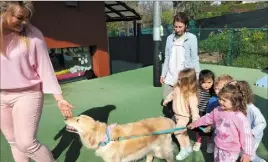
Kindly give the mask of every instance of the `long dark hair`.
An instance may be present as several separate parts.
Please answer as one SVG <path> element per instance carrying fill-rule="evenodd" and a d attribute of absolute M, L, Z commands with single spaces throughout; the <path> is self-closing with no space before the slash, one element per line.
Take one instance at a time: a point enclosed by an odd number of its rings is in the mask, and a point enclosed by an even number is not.
<path fill-rule="evenodd" d="M 187 26 L 189 21 L 187 14 L 183 12 L 179 12 L 174 16 L 173 23 L 174 26 L 175 22 L 180 22 L 185 24 L 185 26 Z"/>
<path fill-rule="evenodd" d="M 211 88 L 209 90 L 210 94 L 213 95 L 215 94 L 214 88 L 215 76 L 213 72 L 210 70 L 207 69 L 200 71 L 199 76 L 199 85 L 201 88 L 201 84 L 208 79 L 212 79 L 213 83 Z"/>

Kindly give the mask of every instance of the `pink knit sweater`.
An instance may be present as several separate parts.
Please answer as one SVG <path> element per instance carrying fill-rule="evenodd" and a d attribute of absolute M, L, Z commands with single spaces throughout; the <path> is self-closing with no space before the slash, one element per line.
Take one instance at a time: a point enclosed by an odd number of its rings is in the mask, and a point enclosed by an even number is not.
<path fill-rule="evenodd" d="M 26 32 L 29 42 L 28 48 L 25 41 L 20 38 L 17 34 L 13 33 L 4 36 L 4 46 L 6 50 L 6 55 L 1 55 L 1 62 L 0 66 L 1 71 L 0 76 L 1 80 L 0 82 L 1 86 L 0 88 L 6 90 L 12 89 L 25 88 L 33 86 L 41 83 L 43 92 L 50 94 L 61 94 L 62 92 L 54 73 L 53 67 L 50 60 L 47 47 L 45 43 L 42 33 L 35 27 L 29 24 L 29 28 L 27 28 Z"/>

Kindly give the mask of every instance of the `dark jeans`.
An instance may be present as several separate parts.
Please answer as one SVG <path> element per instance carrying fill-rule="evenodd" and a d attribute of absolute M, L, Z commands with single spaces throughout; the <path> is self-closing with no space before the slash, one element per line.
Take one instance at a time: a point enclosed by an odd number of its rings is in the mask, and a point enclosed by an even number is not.
<path fill-rule="evenodd" d="M 198 127 L 194 129 L 193 130 L 193 131 L 198 132 L 199 132 L 199 135 L 202 136 L 212 136 L 213 132 L 213 130 L 212 130 L 208 133 L 203 132 L 200 128 L 201 127 L 201 128 L 205 128 L 208 126 L 201 126 L 199 127 Z M 199 111 L 200 118 L 201 117 L 203 116 L 207 113 L 205 112 Z"/>
<path fill-rule="evenodd" d="M 164 115 L 166 117 L 172 119 L 176 124 L 176 120 L 172 107 L 172 101 L 170 102 L 165 106 L 163 106 L 163 108 L 162 112 Z"/>

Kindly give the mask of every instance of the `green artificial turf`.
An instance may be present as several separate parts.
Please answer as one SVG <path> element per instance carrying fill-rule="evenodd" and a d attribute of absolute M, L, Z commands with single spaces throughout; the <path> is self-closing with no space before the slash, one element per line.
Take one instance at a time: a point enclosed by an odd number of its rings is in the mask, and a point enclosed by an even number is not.
<path fill-rule="evenodd" d="M 74 113 L 76 115 L 83 113 L 91 116 L 101 121 L 110 123 L 124 123 L 133 122 L 145 118 L 158 116 L 162 115 L 162 108 L 160 104 L 162 96 L 162 87 L 153 87 L 153 69 L 151 65 L 150 67 L 143 68 L 116 74 L 106 77 L 90 80 L 84 80 L 61 85 L 65 98 L 71 102 L 75 106 Z M 57 158 L 57 162 L 102 162 L 101 158 L 95 156 L 94 151 L 89 150 L 82 146 L 77 135 L 65 131 L 65 126 L 63 118 L 60 113 L 52 96 L 46 95 L 43 113 L 38 133 L 38 138 L 41 142 L 49 147 Z M 268 112 L 267 89 L 259 87 L 253 85 L 257 80 L 266 74 L 256 69 L 237 68 L 213 65 L 201 64 L 202 69 L 210 69 L 215 72 L 216 76 L 223 74 L 228 74 L 232 76 L 236 79 L 242 79 L 249 82 L 256 96 L 256 104 L 261 110 L 267 120 Z M 203 147 L 201 151 L 192 153 L 185 161 L 194 162 L 213 161 L 213 157 L 205 152 L 207 148 Z M 0 162 L 11 162 L 13 161 L 9 146 L 2 134 L 1 137 L 1 147 Z M 265 136 L 258 150 L 258 154 L 262 157 L 268 160 L 268 139 L 268 132 L 265 128 Z M 178 154 L 178 148 L 175 146 L 174 154 Z M 155 158 L 154 162 L 162 161 Z"/>

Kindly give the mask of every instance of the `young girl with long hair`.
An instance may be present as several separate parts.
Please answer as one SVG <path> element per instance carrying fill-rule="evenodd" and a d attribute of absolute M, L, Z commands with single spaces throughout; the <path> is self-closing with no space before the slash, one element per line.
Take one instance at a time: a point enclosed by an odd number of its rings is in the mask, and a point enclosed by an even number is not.
<path fill-rule="evenodd" d="M 200 118 L 199 117 L 198 107 L 197 88 L 197 79 L 195 70 L 191 68 L 188 68 L 183 70 L 179 73 L 178 82 L 174 89 L 165 99 L 163 103 L 164 107 L 168 102 L 173 101 L 173 103 L 172 107 L 175 115 L 176 121 L 176 126 L 179 127 L 186 127 L 190 120 L 195 121 Z M 177 160 L 182 160 L 188 157 L 192 151 L 192 147 L 191 146 L 189 137 L 187 133 L 187 129 L 183 129 L 185 130 L 178 131 L 174 133 L 180 145 L 180 151 L 178 155 L 176 157 Z"/>

